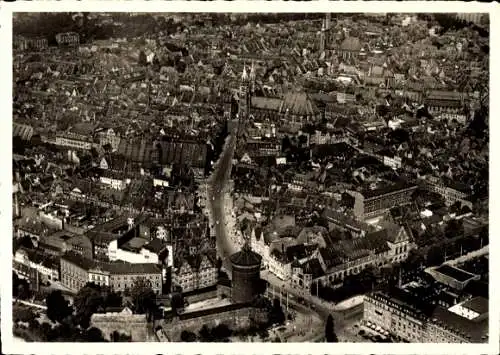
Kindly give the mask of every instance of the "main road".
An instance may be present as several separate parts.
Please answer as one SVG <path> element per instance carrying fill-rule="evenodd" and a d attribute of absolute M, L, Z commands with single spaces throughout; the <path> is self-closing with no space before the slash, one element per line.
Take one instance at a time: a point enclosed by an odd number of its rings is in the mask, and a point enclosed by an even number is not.
<path fill-rule="evenodd" d="M 232 243 L 226 227 L 226 223 L 224 203 L 224 196 L 229 182 L 232 165 L 232 161 L 236 144 L 236 129 L 237 125 L 233 122 L 230 133 L 225 142 L 222 153 L 215 165 L 213 173 L 209 179 L 207 195 L 209 203 L 210 212 L 212 216 L 212 222 L 214 225 L 217 244 L 217 250 L 218 256 L 222 259 L 223 267 L 226 271 L 231 271 L 231 266 L 228 257 L 237 251 L 236 246 Z"/>

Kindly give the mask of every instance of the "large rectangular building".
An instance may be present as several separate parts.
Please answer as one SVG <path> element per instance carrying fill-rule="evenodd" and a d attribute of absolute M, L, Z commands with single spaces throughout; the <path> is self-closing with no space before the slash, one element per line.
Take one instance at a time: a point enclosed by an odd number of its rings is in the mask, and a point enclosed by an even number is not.
<path fill-rule="evenodd" d="M 354 197 L 355 201 L 353 213 L 357 219 L 362 220 L 380 215 L 388 211 L 392 208 L 410 203 L 412 201 L 411 197 L 417 188 L 417 185 L 400 182 L 384 187 L 371 190 L 366 190 L 362 192 L 352 191 L 348 192 Z"/>
<path fill-rule="evenodd" d="M 363 322 L 368 326 L 375 327 L 383 332 L 388 332 L 394 337 L 410 342 L 437 343 L 484 343 L 488 341 L 488 321 L 487 310 L 484 306 L 484 301 L 465 302 L 459 307 L 455 306 L 448 309 L 441 306 L 434 306 L 418 300 L 403 290 L 399 290 L 390 293 L 376 292 L 365 297 L 364 304 Z M 475 317 L 467 316 L 474 313 Z"/>
<path fill-rule="evenodd" d="M 102 262 L 85 258 L 80 255 L 72 253 L 67 253 L 61 259 L 61 280 L 63 285 L 71 289 L 72 291 L 77 292 L 89 282 L 104 286 L 108 286 L 115 291 L 124 291 L 132 288 L 134 284 L 137 280 L 142 279 L 150 283 L 152 290 L 157 294 L 161 294 L 162 290 L 162 270 L 157 264 L 133 264 L 122 262 Z"/>

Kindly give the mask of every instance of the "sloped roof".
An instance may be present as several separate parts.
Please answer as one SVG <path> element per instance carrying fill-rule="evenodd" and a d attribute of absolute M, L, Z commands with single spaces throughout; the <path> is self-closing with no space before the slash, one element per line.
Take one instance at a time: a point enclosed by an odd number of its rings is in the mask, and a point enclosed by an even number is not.
<path fill-rule="evenodd" d="M 89 136 L 93 134 L 95 128 L 93 124 L 86 122 L 80 122 L 76 124 L 70 129 L 71 132 L 76 133 L 82 135 Z"/>
<path fill-rule="evenodd" d="M 24 140 L 30 140 L 33 134 L 33 127 L 23 124 L 19 124 L 14 122 L 13 125 L 13 133 L 12 131 L 13 136 L 18 136 Z"/>
<path fill-rule="evenodd" d="M 315 279 L 319 277 L 324 275 L 324 272 L 322 268 L 320 263 L 317 258 L 316 258 L 309 260 L 303 264 L 303 273 L 312 275 L 312 278 Z"/>
<path fill-rule="evenodd" d="M 289 114 L 293 115 L 306 116 L 314 115 L 318 114 L 319 110 L 313 102 L 307 93 L 299 92 L 290 92 L 285 95 L 280 108 L 280 112 L 284 113 L 288 110 Z"/>
<path fill-rule="evenodd" d="M 357 37 L 347 37 L 342 43 L 340 48 L 344 51 L 360 51 L 362 47 L 360 41 Z"/>
<path fill-rule="evenodd" d="M 251 250 L 248 246 L 249 245 L 245 245 L 241 251 L 234 254 L 230 256 L 231 263 L 240 266 L 255 266 L 260 265 L 262 258 L 260 255 L 252 251 Z"/>
<path fill-rule="evenodd" d="M 261 97 L 252 97 L 251 100 L 251 104 L 253 108 L 268 110 L 274 111 L 278 111 L 280 108 L 282 104 L 282 100 L 277 98 Z"/>

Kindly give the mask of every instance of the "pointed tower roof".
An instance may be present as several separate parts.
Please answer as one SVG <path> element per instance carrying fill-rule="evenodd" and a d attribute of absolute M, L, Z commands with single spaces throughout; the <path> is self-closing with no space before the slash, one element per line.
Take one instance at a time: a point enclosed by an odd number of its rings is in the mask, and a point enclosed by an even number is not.
<path fill-rule="evenodd" d="M 248 80 L 248 76 L 246 68 L 246 63 L 243 68 L 242 76 L 241 77 L 242 81 L 244 81 Z"/>
<path fill-rule="evenodd" d="M 254 63 L 252 60 L 252 63 L 250 71 L 250 80 L 252 80 L 252 81 L 256 79 L 256 76 Z"/>

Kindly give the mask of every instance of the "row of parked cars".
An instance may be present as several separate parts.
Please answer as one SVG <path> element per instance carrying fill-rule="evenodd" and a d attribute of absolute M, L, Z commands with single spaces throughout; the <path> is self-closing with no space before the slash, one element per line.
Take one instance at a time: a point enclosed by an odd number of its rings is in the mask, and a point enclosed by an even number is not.
<path fill-rule="evenodd" d="M 373 334 L 369 333 L 362 329 L 360 331 L 359 329 L 358 335 L 364 338 L 364 339 L 368 339 L 374 342 L 381 343 L 389 343 L 393 342 L 390 337 L 384 337 L 381 335 L 377 334 Z"/>

